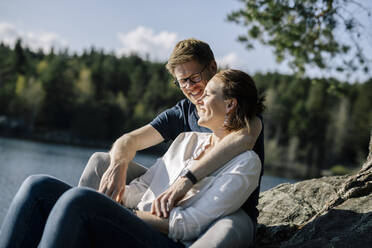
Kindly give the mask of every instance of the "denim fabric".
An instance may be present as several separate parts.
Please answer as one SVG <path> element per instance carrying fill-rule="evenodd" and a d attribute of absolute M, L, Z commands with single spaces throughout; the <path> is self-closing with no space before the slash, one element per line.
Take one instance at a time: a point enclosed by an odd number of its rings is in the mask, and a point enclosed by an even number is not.
<path fill-rule="evenodd" d="M 40 175 L 29 177 L 22 185 L 11 204 L 0 233 L 0 248 L 11 247 L 51 247 L 55 248 L 62 247 L 176 247 L 183 247 L 183 245 L 174 242 L 165 235 L 154 229 L 125 208 L 104 195 L 87 188 L 74 188 L 52 177 Z"/>
<path fill-rule="evenodd" d="M 256 226 L 248 215 L 243 210 L 239 210 L 233 214 L 224 217 L 217 220 L 213 223 L 210 226 L 193 244 L 190 244 L 192 248 L 217 247 L 248 247 L 253 244 Z M 98 189 L 101 177 L 109 165 L 110 161 L 110 157 L 108 153 L 98 152 L 92 155 L 87 164 L 79 182 L 79 186 L 83 186 Z M 129 165 L 128 170 L 127 183 L 144 173 L 144 167 L 134 163 Z"/>
<path fill-rule="evenodd" d="M 41 239 L 45 224 L 51 210 L 58 199 L 64 192 L 71 188 L 70 186 L 53 178 L 42 176 L 29 176 L 23 183 L 13 199 L 2 225 L 0 233 L 0 248 L 11 247 L 36 247 Z"/>

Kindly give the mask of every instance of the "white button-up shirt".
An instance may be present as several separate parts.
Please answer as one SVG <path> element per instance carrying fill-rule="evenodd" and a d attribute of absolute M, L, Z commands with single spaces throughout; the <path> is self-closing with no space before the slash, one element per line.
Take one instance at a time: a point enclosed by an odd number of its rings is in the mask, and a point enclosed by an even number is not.
<path fill-rule="evenodd" d="M 216 219 L 234 212 L 239 209 L 258 185 L 261 167 L 261 163 L 257 154 L 253 150 L 248 150 L 235 157 L 219 169 L 209 176 L 203 179 L 196 184 L 192 188 L 175 208 L 170 212 L 169 219 L 169 237 L 176 241 L 180 240 L 184 242 L 194 240 Z M 133 208 L 136 207 L 142 211 L 150 211 L 152 202 L 174 182 L 179 176 L 182 170 L 192 165 L 195 157 L 206 148 L 210 141 L 211 133 L 188 132 L 186 133 L 181 133 L 174 141 L 163 157 L 158 159 L 154 165 L 142 176 L 134 180 L 126 187 L 123 202 L 125 206 Z"/>

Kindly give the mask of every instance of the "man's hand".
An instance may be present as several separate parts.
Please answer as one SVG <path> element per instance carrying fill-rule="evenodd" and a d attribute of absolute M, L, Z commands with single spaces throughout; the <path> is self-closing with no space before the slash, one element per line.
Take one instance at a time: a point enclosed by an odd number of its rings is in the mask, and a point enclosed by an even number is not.
<path fill-rule="evenodd" d="M 111 150 L 110 151 L 110 159 L 111 163 L 101 179 L 100 186 L 98 191 L 110 197 L 115 201 L 120 202 L 124 194 L 126 182 L 127 171 L 129 162 L 133 160 L 137 151 L 144 149 L 157 144 L 164 140 L 160 133 L 149 124 L 145 126 L 123 135 L 115 141 Z"/>
<path fill-rule="evenodd" d="M 189 179 L 182 177 L 180 178 L 179 178 L 166 190 L 153 201 L 151 209 L 151 213 L 158 216 L 159 217 L 168 218 L 170 212 L 177 203 L 178 201 L 182 199 L 185 195 L 192 187 L 193 186 Z"/>
<path fill-rule="evenodd" d="M 103 176 L 100 183 L 99 192 L 104 194 L 108 196 L 118 203 L 120 203 L 122 198 L 124 194 L 126 182 L 126 177 L 128 166 L 126 163 L 118 163 L 114 164 L 111 164 L 103 175 Z"/>
<path fill-rule="evenodd" d="M 151 214 L 150 212 L 139 211 L 135 211 L 135 214 L 141 219 L 154 228 L 163 233 L 167 235 L 169 231 L 169 220 L 166 218 L 161 218 Z"/>

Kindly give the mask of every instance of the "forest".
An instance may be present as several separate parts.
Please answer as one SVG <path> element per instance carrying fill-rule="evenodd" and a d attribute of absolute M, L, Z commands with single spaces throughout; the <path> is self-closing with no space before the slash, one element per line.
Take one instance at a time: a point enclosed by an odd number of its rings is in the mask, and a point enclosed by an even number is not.
<path fill-rule="evenodd" d="M 162 111 L 172 106 L 184 96 L 173 82 L 172 78 L 165 68 L 165 63 L 148 61 L 135 54 L 119 57 L 112 53 L 106 53 L 99 49 L 91 48 L 78 55 L 65 50 L 46 54 L 41 51 L 35 52 L 22 45 L 22 41 L 18 40 L 14 48 L 0 43 L 0 134 L 6 136 L 38 139 L 82 145 L 104 146 L 108 148 L 111 143 L 122 134 L 146 124 Z M 372 119 L 372 78 L 362 82 L 354 82 L 340 81 L 334 78 L 319 78 L 299 77 L 277 73 L 256 73 L 253 77 L 261 94 L 265 95 L 267 108 L 263 116 L 265 136 L 265 168 L 286 176 L 302 178 L 316 177 L 329 174 L 343 174 L 355 170 L 367 155 Z"/>

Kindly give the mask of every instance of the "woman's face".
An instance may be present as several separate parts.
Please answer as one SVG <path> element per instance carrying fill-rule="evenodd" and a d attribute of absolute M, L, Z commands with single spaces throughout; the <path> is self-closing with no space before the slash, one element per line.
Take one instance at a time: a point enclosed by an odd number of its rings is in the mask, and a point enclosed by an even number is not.
<path fill-rule="evenodd" d="M 213 77 L 208 83 L 201 98 L 197 102 L 197 106 L 199 118 L 198 123 L 200 125 L 211 129 L 212 130 L 222 127 L 227 109 L 226 108 L 226 102 L 223 95 L 223 88 L 224 84 L 218 77 Z"/>

